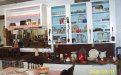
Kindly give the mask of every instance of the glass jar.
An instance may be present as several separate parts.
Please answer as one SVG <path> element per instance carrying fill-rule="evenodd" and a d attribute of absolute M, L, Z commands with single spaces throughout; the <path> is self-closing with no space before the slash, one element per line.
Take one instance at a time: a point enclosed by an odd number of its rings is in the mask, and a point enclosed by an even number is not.
<path fill-rule="evenodd" d="M 75 62 L 77 59 L 77 52 L 71 52 L 71 62 Z"/>

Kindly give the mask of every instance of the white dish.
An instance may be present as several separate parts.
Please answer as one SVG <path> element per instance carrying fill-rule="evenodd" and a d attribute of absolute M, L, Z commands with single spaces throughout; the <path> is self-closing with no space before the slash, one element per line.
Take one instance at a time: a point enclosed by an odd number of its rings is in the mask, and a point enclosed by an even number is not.
<path fill-rule="evenodd" d="M 91 49 L 89 52 L 89 57 L 93 58 L 97 58 L 99 55 L 99 54 L 98 50 L 94 49 Z"/>
<path fill-rule="evenodd" d="M 88 57 L 87 60 L 92 61 L 96 60 L 96 58 L 94 58 Z"/>
<path fill-rule="evenodd" d="M 15 72 L 24 72 L 28 69 L 21 68 L 19 68 L 15 70 L 17 71 Z"/>

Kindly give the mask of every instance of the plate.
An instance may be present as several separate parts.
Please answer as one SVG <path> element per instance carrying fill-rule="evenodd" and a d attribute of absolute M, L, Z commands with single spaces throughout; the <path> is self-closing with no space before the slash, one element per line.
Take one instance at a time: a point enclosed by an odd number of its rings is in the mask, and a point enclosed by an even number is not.
<path fill-rule="evenodd" d="M 19 68 L 15 70 L 17 71 L 15 72 L 24 72 L 28 69 L 21 68 Z"/>
<path fill-rule="evenodd" d="M 91 49 L 89 52 L 89 57 L 96 58 L 99 56 L 99 53 L 97 49 Z"/>
<path fill-rule="evenodd" d="M 95 58 L 88 57 L 87 58 L 89 61 L 93 61 L 97 59 Z"/>
<path fill-rule="evenodd" d="M 76 30 L 79 28 L 77 25 L 73 25 L 72 27 L 72 31 L 73 33 L 77 31 Z"/>

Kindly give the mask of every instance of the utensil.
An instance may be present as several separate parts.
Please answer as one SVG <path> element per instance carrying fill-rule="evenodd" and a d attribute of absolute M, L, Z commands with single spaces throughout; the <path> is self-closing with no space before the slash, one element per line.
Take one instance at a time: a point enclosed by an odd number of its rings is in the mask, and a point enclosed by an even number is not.
<path fill-rule="evenodd" d="M 68 40 L 66 41 L 70 42 L 69 35 L 69 28 L 70 30 L 69 23 L 69 17 L 67 17 L 67 21 L 68 27 Z"/>
<path fill-rule="evenodd" d="M 50 37 L 51 29 L 49 29 L 49 43 L 51 41 Z"/>
<path fill-rule="evenodd" d="M 112 28 L 112 35 L 111 40 L 114 41 L 115 41 L 115 36 L 113 34 L 113 26 Z"/>

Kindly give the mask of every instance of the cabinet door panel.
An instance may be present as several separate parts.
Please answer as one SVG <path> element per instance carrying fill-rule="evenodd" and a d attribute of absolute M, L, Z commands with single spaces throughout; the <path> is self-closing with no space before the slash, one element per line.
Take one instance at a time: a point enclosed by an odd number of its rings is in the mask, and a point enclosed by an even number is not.
<path fill-rule="evenodd" d="M 77 4 L 73 4 L 70 6 L 71 12 L 71 28 L 72 38 L 71 36 L 72 40 L 72 43 L 75 44 L 87 43 L 88 42 L 88 38 L 86 37 L 88 37 L 87 28 L 87 20 L 86 7 L 86 3 L 79 3 Z"/>
<path fill-rule="evenodd" d="M 93 23 L 92 26 L 93 24 L 93 42 L 96 43 L 103 43 L 110 42 L 110 27 L 111 29 L 110 24 L 110 18 L 109 5 L 109 1 L 107 0 L 105 1 L 98 1 L 92 2 L 92 17 L 93 21 L 92 19 Z"/>
<path fill-rule="evenodd" d="M 65 12 L 66 14 L 66 10 L 65 6 L 54 6 L 56 7 L 52 7 L 51 9 L 52 15 L 51 13 L 52 17 L 52 43 L 57 44 L 66 44 L 66 43 L 67 35 L 66 37 L 67 33 L 66 28 L 67 30 L 66 21 L 66 16 Z"/>

